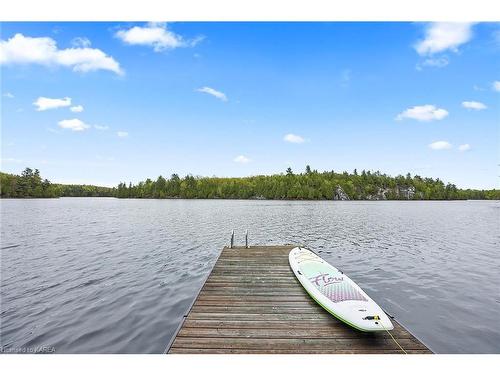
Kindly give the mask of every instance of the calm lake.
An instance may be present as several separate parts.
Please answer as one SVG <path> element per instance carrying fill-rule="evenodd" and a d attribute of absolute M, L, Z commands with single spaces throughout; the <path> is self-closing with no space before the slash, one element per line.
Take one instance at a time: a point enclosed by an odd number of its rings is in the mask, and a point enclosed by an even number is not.
<path fill-rule="evenodd" d="M 378 303 L 436 353 L 500 353 L 500 326 L 498 322 L 500 303 L 500 201 L 428 202 L 309 202 L 210 200 L 122 200 L 110 198 L 63 198 L 44 200 L 1 200 L 1 345 L 4 351 L 21 351 L 26 348 L 43 347 L 54 348 L 56 353 L 162 353 L 224 245 L 228 244 L 232 228 L 236 230 L 236 243 L 243 244 L 245 229 L 249 230 L 250 245 L 296 243 L 306 245 L 351 277 Z"/>

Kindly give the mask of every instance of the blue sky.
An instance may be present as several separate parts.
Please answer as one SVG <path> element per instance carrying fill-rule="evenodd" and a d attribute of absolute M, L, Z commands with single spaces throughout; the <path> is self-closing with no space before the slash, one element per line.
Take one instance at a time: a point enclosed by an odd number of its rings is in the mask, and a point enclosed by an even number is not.
<path fill-rule="evenodd" d="M 393 175 L 410 173 L 439 178 L 462 187 L 481 188 L 498 187 L 500 64 L 500 26 L 496 24 L 354 23 L 172 23 L 166 24 L 130 23 L 2 23 L 0 58 L 1 70 L 2 171 L 18 173 L 26 166 L 38 169 L 53 182 L 98 184 L 112 186 L 121 181 L 133 182 L 173 173 L 209 176 L 242 176 L 283 172 L 289 166 L 298 171 L 308 165 L 319 170 L 376 170 Z"/>

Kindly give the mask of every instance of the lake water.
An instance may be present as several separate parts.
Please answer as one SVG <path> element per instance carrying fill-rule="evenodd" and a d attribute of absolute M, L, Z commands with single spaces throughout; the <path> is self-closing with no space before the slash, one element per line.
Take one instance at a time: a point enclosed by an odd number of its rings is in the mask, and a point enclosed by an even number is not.
<path fill-rule="evenodd" d="M 22 351 L 41 347 L 57 353 L 162 353 L 224 245 L 228 244 L 231 230 L 236 229 L 236 242 L 243 243 L 245 229 L 249 230 L 250 244 L 300 243 L 310 247 L 357 282 L 368 294 L 410 331 L 437 353 L 500 353 L 500 202 L 310 202 L 211 200 L 121 200 L 109 198 L 64 198 L 49 200 L 1 200 L 1 345 L 4 351 Z"/>

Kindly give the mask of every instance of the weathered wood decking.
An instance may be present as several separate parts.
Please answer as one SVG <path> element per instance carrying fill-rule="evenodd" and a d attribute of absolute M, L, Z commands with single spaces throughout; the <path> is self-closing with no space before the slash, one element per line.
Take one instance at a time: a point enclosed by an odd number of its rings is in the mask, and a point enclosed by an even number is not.
<path fill-rule="evenodd" d="M 365 333 L 357 331 L 336 319 L 319 306 L 305 291 L 295 277 L 288 264 L 288 254 L 293 246 L 249 247 L 224 248 L 208 278 L 166 352 L 171 353 L 403 353 L 387 332 Z M 397 322 L 393 321 L 395 328 L 391 333 L 402 347 L 409 353 L 431 353 L 426 347 Z"/>

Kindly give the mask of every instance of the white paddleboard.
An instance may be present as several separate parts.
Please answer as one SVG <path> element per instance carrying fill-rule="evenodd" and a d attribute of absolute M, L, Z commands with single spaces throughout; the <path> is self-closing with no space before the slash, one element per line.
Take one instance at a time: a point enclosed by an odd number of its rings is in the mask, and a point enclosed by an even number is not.
<path fill-rule="evenodd" d="M 297 278 L 310 296 L 327 311 L 343 322 L 361 331 L 374 331 L 393 330 L 393 325 L 388 317 L 384 312 L 362 289 L 348 277 L 340 271 L 309 250 L 304 248 L 296 247 L 289 252 L 289 263 Z"/>

